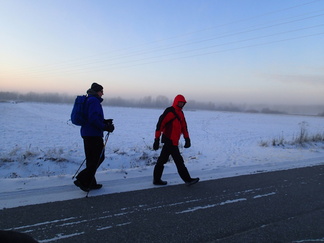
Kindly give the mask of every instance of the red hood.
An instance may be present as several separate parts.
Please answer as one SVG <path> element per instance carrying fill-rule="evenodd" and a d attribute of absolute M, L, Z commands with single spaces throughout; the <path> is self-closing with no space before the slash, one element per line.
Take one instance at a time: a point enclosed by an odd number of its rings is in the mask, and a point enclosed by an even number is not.
<path fill-rule="evenodd" d="M 182 102 L 186 103 L 186 100 L 184 96 L 182 95 L 178 95 L 174 98 L 173 105 L 171 105 L 175 108 L 179 109 L 178 105 L 177 107 L 178 103 L 178 102 Z"/>

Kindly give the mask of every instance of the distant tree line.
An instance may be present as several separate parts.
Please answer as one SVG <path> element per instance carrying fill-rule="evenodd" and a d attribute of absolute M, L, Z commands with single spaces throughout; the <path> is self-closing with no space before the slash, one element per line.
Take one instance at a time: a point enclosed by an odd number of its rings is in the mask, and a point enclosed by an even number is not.
<path fill-rule="evenodd" d="M 76 96 L 62 94 L 56 93 L 39 93 L 31 92 L 24 94 L 16 92 L 6 92 L 0 91 L 0 102 L 31 102 L 54 103 L 73 104 Z M 155 98 L 151 96 L 146 96 L 142 98 L 138 99 L 126 99 L 119 97 L 109 98 L 105 98 L 102 104 L 107 106 L 128 107 L 151 108 L 164 108 L 171 105 L 173 101 L 165 96 L 160 95 Z M 275 114 L 287 114 L 287 112 L 273 110 L 269 108 L 251 109 L 247 108 L 243 105 L 235 105 L 231 103 L 223 104 L 216 104 L 212 102 L 201 102 L 193 100 L 189 100 L 187 106 L 186 104 L 186 109 L 191 110 L 204 110 L 219 111 L 242 112 L 256 113 Z M 324 116 L 324 112 L 317 115 Z"/>
<path fill-rule="evenodd" d="M 23 101 L 30 102 L 34 102 L 55 103 L 69 103 L 73 102 L 74 98 L 72 96 L 68 96 L 57 93 L 39 93 L 31 92 L 24 94 L 19 93 L 15 92 L 1 92 L 0 90 L 0 102 L 25 102 Z"/>

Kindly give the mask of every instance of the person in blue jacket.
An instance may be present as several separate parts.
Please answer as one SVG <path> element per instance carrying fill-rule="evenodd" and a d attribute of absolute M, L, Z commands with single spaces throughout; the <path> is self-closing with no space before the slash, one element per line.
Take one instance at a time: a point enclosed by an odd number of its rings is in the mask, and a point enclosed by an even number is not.
<path fill-rule="evenodd" d="M 103 86 L 97 83 L 93 83 L 90 88 L 87 92 L 88 97 L 86 101 L 85 110 L 87 117 L 87 121 L 85 125 L 81 126 L 81 135 L 83 139 L 84 144 L 84 148 L 86 159 L 86 168 L 79 173 L 76 177 L 74 184 L 82 190 L 87 192 L 94 189 L 100 189 L 103 185 L 97 183 L 95 176 L 96 171 L 105 158 L 104 147 L 103 135 L 104 131 L 113 132 L 114 126 L 111 119 L 105 120 L 103 111 L 101 103 L 104 100 L 101 98 L 103 95 Z"/>

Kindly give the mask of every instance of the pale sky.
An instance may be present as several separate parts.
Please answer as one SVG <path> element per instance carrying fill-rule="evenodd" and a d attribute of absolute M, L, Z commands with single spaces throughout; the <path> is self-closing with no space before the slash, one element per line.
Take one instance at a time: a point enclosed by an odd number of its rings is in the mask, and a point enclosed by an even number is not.
<path fill-rule="evenodd" d="M 0 91 L 31 92 L 50 92 L 76 95 L 85 93 L 93 81 L 104 86 L 105 97 L 139 98 L 162 95 L 172 98 L 180 92 L 189 100 L 218 102 L 288 104 L 324 104 L 324 0 L 117 0 L 0 0 Z"/>

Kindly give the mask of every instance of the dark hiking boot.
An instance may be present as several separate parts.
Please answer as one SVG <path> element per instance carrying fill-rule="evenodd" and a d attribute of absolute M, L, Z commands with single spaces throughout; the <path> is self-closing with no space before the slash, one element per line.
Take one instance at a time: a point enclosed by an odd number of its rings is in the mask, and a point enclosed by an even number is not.
<path fill-rule="evenodd" d="M 95 184 L 90 186 L 90 190 L 96 190 L 102 188 L 102 184 Z"/>
<path fill-rule="evenodd" d="M 187 184 L 185 185 L 190 186 L 197 183 L 197 181 L 198 183 L 200 179 L 198 178 L 193 178 L 188 182 L 185 183 Z"/>
<path fill-rule="evenodd" d="M 156 185 L 167 185 L 167 181 L 159 180 L 153 180 L 153 184 Z"/>
<path fill-rule="evenodd" d="M 74 184 L 82 190 L 86 192 L 89 192 L 90 190 L 90 189 L 83 185 L 79 180 L 75 180 L 74 183 Z"/>

